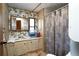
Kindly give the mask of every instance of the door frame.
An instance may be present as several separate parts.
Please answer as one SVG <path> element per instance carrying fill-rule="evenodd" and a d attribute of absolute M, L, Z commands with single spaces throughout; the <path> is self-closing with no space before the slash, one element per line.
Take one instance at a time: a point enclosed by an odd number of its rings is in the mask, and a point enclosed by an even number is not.
<path fill-rule="evenodd" d="M 2 12 L 4 12 L 2 10 L 3 6 L 2 8 L 3 4 L 1 2 L 0 5 L 0 56 L 4 55 L 3 54 L 3 42 L 2 44 L 3 40 L 3 16 Z"/>

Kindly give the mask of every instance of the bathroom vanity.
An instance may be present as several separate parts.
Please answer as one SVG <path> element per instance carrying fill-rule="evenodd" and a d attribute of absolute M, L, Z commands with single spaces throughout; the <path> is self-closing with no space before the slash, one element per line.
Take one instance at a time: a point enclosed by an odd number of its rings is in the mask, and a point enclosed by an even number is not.
<path fill-rule="evenodd" d="M 22 39 L 19 39 L 14 42 L 8 42 L 7 45 L 7 51 L 8 49 L 7 53 L 8 51 L 8 56 L 16 56 L 27 55 L 28 52 L 32 52 L 36 50 L 40 50 L 38 49 L 43 50 L 44 50 L 43 45 L 43 38 L 41 37 L 37 37 L 35 38 Z"/>
<path fill-rule="evenodd" d="M 9 10 L 8 14 L 10 14 L 6 17 L 9 17 L 8 20 L 6 28 L 8 28 L 7 32 L 8 34 L 7 35 L 7 39 L 5 41 L 8 43 L 4 44 L 4 54 L 10 56 L 22 56 L 26 55 L 27 57 L 27 53 L 29 53 L 34 52 L 38 50 L 42 50 L 43 52 L 44 48 L 44 39 L 43 41 L 44 38 L 42 34 L 42 28 L 44 28 L 40 25 L 43 23 L 37 21 L 40 20 L 36 17 L 38 17 L 37 13 L 34 12 L 32 16 L 30 11 L 29 11 L 16 8 L 8 7 L 8 12 Z"/>

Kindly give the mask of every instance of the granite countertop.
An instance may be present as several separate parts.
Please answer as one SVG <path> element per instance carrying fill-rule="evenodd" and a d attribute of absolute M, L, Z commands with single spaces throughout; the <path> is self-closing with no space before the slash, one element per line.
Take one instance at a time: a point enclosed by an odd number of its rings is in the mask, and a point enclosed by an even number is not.
<path fill-rule="evenodd" d="M 7 42 L 8 43 L 14 43 L 20 41 L 26 40 L 30 40 L 42 38 L 43 37 L 28 37 L 26 38 L 17 38 L 19 39 L 14 38 L 10 38 Z"/>

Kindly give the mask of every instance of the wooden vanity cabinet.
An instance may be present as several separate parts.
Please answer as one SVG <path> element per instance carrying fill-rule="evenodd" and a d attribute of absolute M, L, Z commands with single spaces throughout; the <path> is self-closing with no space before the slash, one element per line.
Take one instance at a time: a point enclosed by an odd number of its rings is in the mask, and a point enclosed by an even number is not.
<path fill-rule="evenodd" d="M 13 43 L 15 44 L 11 43 L 8 43 L 7 45 L 7 49 L 8 51 L 7 52 L 8 56 L 17 56 L 25 54 L 27 51 L 28 53 L 28 46 L 27 41 L 21 41 L 17 42 Z"/>
<path fill-rule="evenodd" d="M 11 55 L 16 56 L 27 55 L 28 52 L 31 52 L 39 49 L 43 49 L 43 45 L 42 38 L 38 38 L 40 39 L 33 39 L 29 40 L 31 39 L 28 40 L 18 41 L 13 44 L 11 43 L 7 44 L 7 49 L 8 47 L 7 51 L 8 49 L 8 55 L 10 56 Z"/>
<path fill-rule="evenodd" d="M 18 42 L 15 43 L 15 48 L 14 46 L 16 54 L 17 55 L 21 55 L 25 54 L 30 51 L 34 51 L 34 50 L 38 49 L 38 40 L 36 39 L 32 39 L 34 40 L 30 40 Z"/>

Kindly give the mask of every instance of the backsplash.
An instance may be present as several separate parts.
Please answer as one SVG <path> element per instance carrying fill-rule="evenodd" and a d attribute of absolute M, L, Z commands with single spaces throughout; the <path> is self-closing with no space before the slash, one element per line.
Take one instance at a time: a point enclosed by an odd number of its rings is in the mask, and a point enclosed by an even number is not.
<path fill-rule="evenodd" d="M 9 39 L 13 38 L 17 39 L 21 38 L 25 38 L 29 37 L 28 32 L 10 32 L 9 35 Z"/>

